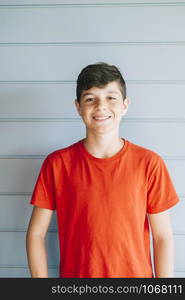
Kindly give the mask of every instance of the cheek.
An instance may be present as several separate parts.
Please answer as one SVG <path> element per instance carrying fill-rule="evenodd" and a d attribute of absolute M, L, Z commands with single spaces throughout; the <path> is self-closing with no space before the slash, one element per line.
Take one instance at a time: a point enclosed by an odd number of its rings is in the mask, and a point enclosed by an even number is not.
<path fill-rule="evenodd" d="M 116 114 L 118 115 L 122 115 L 123 111 L 123 109 L 121 105 L 117 106 L 116 105 L 113 109 Z"/>
<path fill-rule="evenodd" d="M 81 111 L 82 116 L 86 119 L 86 118 L 90 118 L 91 114 L 91 110 L 87 108 L 83 108 Z"/>

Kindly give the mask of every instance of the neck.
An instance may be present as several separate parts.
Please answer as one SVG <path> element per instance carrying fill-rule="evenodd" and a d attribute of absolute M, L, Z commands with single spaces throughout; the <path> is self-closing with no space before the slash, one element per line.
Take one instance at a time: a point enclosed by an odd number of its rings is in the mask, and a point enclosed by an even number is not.
<path fill-rule="evenodd" d="M 118 137 L 116 138 L 111 139 L 93 138 L 89 136 L 87 136 L 83 141 L 83 143 L 88 152 L 96 157 L 101 158 L 111 157 L 121 150 L 121 149 L 124 145 L 124 141 L 123 139 Z"/>

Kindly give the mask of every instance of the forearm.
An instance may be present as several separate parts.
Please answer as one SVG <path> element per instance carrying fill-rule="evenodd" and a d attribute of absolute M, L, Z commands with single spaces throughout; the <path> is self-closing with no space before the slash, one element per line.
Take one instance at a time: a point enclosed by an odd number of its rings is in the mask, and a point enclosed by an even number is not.
<path fill-rule="evenodd" d="M 174 277 L 174 245 L 173 236 L 169 237 L 171 238 L 165 239 L 160 239 L 157 241 L 153 241 L 154 253 L 154 261 L 155 277 L 159 278 L 166 277 Z"/>
<path fill-rule="evenodd" d="M 45 239 L 39 236 L 34 236 L 30 234 L 27 234 L 26 241 L 26 246 L 28 263 L 31 275 L 31 277 L 39 278 L 38 277 L 42 278 L 44 277 L 48 277 L 47 255 L 47 253 L 45 243 Z"/>

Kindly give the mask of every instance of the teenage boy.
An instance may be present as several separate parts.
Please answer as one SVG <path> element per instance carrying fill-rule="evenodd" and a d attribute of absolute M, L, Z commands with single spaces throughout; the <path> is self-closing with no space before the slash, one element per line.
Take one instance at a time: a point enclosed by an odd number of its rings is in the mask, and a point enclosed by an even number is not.
<path fill-rule="evenodd" d="M 34 206 L 27 233 L 26 244 L 29 268 L 32 277 L 48 277 L 47 254 L 45 243 L 45 238 L 54 209 L 57 214 L 60 254 L 59 277 L 83 278 L 98 277 L 139 277 L 145 278 L 156 277 L 174 277 L 174 249 L 172 228 L 168 209 L 180 201 L 178 197 L 163 159 L 155 152 L 135 144 L 119 136 L 119 129 L 121 120 L 128 110 L 129 102 L 126 93 L 126 87 L 125 82 L 119 70 L 116 66 L 103 63 L 99 63 L 86 66 L 78 76 L 75 103 L 78 112 L 86 127 L 86 137 L 64 148 L 56 150 L 48 154 L 42 165 L 30 202 Z M 154 271 L 152 267 L 150 249 L 149 224 L 152 232 L 154 257 Z"/>

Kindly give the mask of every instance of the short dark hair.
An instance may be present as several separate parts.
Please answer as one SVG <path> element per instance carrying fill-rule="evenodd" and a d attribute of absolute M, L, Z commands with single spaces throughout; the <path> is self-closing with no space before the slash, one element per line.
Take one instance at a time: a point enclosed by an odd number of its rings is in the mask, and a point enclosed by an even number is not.
<path fill-rule="evenodd" d="M 87 66 L 83 68 L 78 76 L 77 81 L 76 93 L 77 101 L 80 102 L 80 98 L 83 91 L 89 89 L 93 87 L 103 87 L 108 84 L 108 83 L 113 81 L 117 81 L 120 87 L 120 90 L 122 94 L 123 97 L 123 101 L 126 97 L 126 84 L 119 69 L 114 65 L 110 65 L 104 62 L 99 62 L 95 64 L 93 64 L 87 65 Z"/>

